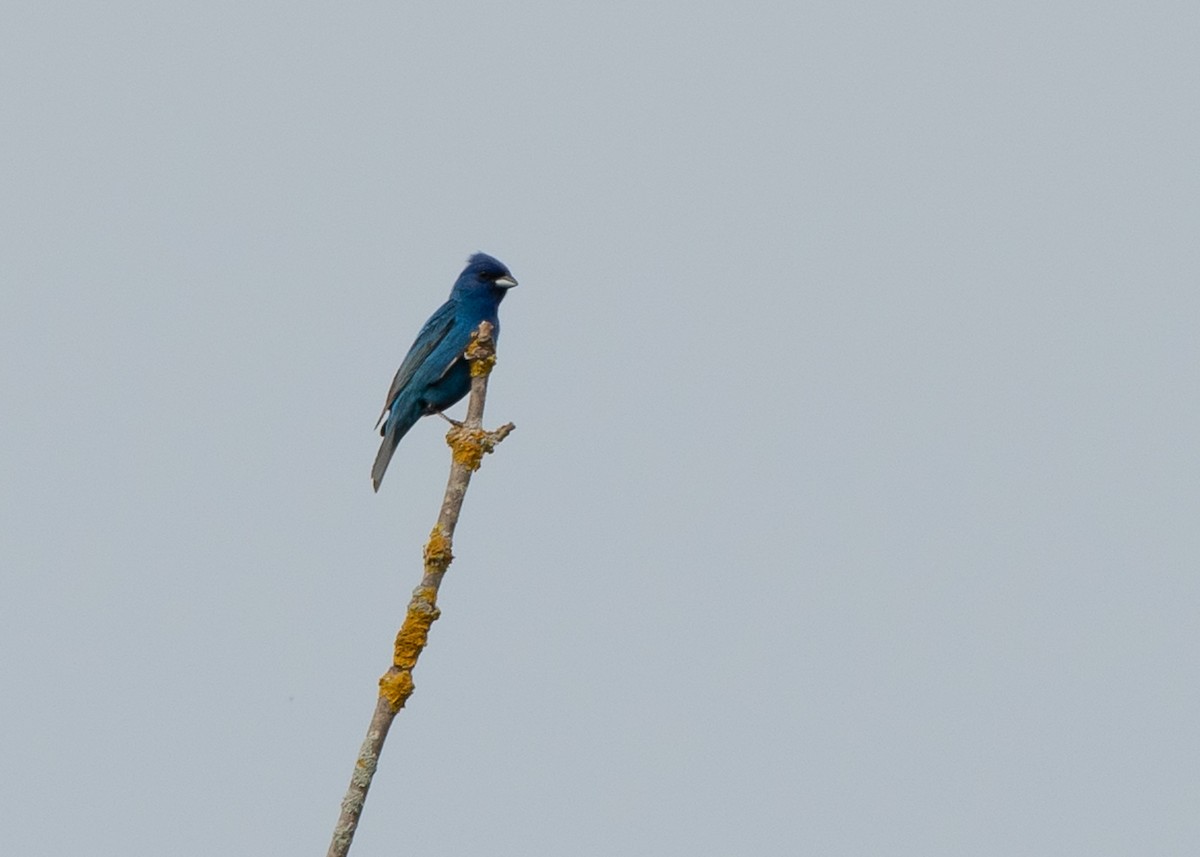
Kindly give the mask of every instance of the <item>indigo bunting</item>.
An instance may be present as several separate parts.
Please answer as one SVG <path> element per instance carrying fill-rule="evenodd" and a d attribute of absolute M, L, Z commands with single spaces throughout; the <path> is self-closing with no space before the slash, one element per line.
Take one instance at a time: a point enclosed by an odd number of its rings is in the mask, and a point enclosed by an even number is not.
<path fill-rule="evenodd" d="M 469 366 L 464 357 L 472 332 L 485 320 L 492 324 L 494 338 L 499 334 L 498 308 L 508 289 L 517 285 L 508 268 L 494 257 L 480 252 L 473 255 L 453 286 L 449 299 L 424 324 L 404 359 L 392 383 L 378 425 L 383 439 L 371 472 L 374 490 L 378 491 L 385 472 L 399 442 L 420 417 L 444 411 L 465 397 L 471 386 Z"/>

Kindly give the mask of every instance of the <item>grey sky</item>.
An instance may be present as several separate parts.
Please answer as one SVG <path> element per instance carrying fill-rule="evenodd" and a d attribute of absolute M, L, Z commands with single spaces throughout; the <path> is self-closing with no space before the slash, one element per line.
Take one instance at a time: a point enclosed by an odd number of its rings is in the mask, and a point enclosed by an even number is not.
<path fill-rule="evenodd" d="M 415 697 L 395 725 L 353 854 L 1191 855 L 1200 850 L 1198 349 L 1200 262 L 1200 7 L 1189 3 L 613 4 L 8 3 L 0 18 L 0 395 L 5 413 L 0 476 L 0 835 L 12 855 L 323 854 L 445 481 L 441 424 L 425 420 L 402 443 L 378 497 L 369 488 L 376 415 L 403 352 L 474 249 L 498 255 L 522 283 L 507 299 L 488 421 L 518 427 L 473 483 Z"/>

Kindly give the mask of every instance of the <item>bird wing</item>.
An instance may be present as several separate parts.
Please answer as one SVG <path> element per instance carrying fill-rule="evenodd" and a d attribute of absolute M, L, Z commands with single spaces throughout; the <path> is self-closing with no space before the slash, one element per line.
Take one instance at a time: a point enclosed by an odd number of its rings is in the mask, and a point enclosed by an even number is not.
<path fill-rule="evenodd" d="M 456 307 L 454 301 L 447 301 L 428 319 L 419 332 L 397 372 L 387 395 L 384 408 L 376 427 L 380 425 L 386 417 L 389 410 L 399 394 L 412 380 L 416 372 L 429 357 L 454 326 Z"/>

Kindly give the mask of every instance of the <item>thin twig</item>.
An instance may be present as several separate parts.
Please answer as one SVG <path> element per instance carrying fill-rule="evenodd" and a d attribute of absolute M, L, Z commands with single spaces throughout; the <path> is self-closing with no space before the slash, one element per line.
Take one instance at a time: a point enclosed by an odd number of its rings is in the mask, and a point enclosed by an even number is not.
<path fill-rule="evenodd" d="M 514 428 L 511 422 L 490 433 L 481 428 L 489 373 L 496 362 L 491 323 L 483 322 L 473 335 L 465 355 L 471 366 L 472 383 L 467 416 L 463 424 L 451 428 L 446 438 L 452 450 L 452 465 L 438 520 L 424 549 L 424 574 L 420 585 L 414 590 L 405 619 L 395 641 L 392 667 L 379 679 L 380 690 L 374 714 L 359 753 L 327 856 L 344 857 L 348 853 L 385 740 L 393 720 L 414 690 L 412 672 L 427 641 L 431 624 L 441 615 L 436 603 L 439 586 L 452 558 L 452 542 L 464 497 L 473 472 L 479 468 L 483 455 L 492 451 Z"/>

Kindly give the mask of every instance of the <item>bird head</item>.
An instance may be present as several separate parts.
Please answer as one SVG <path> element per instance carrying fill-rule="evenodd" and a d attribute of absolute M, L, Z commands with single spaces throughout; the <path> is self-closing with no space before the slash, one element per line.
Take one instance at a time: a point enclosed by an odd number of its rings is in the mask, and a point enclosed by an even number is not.
<path fill-rule="evenodd" d="M 481 252 L 473 254 L 469 259 L 467 266 L 459 277 L 459 284 L 468 287 L 480 286 L 497 288 L 503 291 L 518 285 L 516 280 L 506 266 L 496 258 Z"/>

